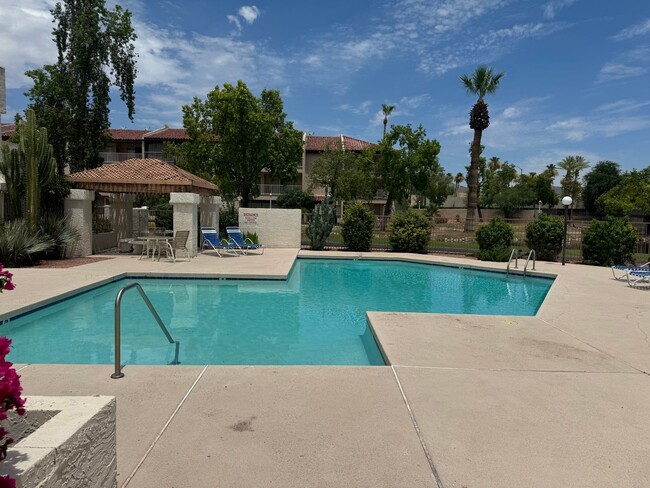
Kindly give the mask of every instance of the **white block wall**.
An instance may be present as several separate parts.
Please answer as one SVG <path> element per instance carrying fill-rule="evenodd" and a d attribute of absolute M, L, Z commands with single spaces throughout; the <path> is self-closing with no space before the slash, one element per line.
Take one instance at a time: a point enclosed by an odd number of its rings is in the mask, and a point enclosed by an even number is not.
<path fill-rule="evenodd" d="M 269 248 L 300 248 L 301 242 L 301 209 L 276 209 L 254 208 L 239 208 L 239 224 L 242 232 L 256 233 L 259 238 L 259 242 Z"/>
<path fill-rule="evenodd" d="M 87 256 L 92 254 L 92 241 L 93 237 L 92 228 L 92 202 L 94 199 L 94 192 L 85 190 L 76 189 L 72 189 L 70 195 L 64 200 L 64 214 L 70 219 L 70 225 L 78 231 L 80 236 L 79 240 L 74 248 L 67 251 L 69 257 Z"/>

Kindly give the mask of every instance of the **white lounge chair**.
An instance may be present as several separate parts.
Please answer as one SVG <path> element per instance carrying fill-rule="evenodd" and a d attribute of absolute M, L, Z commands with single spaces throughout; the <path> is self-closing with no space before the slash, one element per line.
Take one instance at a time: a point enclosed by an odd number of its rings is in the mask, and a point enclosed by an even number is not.
<path fill-rule="evenodd" d="M 646 283 L 650 286 L 650 270 L 646 271 L 629 271 L 626 276 L 627 276 L 628 286 L 635 287 L 641 284 Z"/>
<path fill-rule="evenodd" d="M 650 271 L 650 261 L 638 266 L 617 265 L 611 267 L 614 279 L 621 280 L 626 278 L 629 272 L 634 271 Z M 620 275 L 617 276 L 617 272 L 620 272 Z"/>

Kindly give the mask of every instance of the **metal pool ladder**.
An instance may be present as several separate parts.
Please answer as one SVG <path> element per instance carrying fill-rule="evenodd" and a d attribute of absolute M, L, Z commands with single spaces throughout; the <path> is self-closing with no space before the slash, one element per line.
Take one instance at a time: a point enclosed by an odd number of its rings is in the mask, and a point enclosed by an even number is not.
<path fill-rule="evenodd" d="M 514 257 L 515 263 L 513 267 L 514 269 L 518 269 L 518 265 L 519 251 L 515 248 L 513 248 L 508 261 L 507 268 L 507 274 L 509 273 L 510 267 Z M 528 254 L 524 268 L 523 276 L 525 277 L 527 269 L 531 257 L 532 255 L 533 261 L 533 265 L 532 270 L 535 270 L 536 260 L 536 253 L 534 249 L 531 249 Z"/>
<path fill-rule="evenodd" d="M 111 374 L 111 378 L 116 379 L 124 377 L 124 373 L 121 372 L 121 301 L 123 296 L 126 291 L 132 288 L 137 288 L 140 295 L 148 307 L 170 344 L 175 344 L 175 357 L 171 364 L 179 364 L 179 352 L 180 342 L 174 340 L 139 283 L 132 283 L 120 289 L 115 299 L 114 314 L 115 351 L 115 372 Z"/>

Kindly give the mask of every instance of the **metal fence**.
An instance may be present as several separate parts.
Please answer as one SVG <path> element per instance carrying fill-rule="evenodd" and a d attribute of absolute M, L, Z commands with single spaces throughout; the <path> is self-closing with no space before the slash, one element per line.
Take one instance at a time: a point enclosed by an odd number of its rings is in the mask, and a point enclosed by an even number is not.
<path fill-rule="evenodd" d="M 466 222 L 462 219 L 438 218 L 431 219 L 434 225 L 431 233 L 431 237 L 428 243 L 427 252 L 437 252 L 461 254 L 477 254 L 479 247 L 476 238 L 476 230 L 490 221 L 474 222 L 472 231 L 466 230 Z M 582 238 L 583 232 L 590 224 L 592 220 L 570 220 L 567 229 L 567 259 L 579 261 L 582 257 Z M 377 217 L 373 238 L 371 242 L 371 250 L 390 250 L 390 234 L 389 230 L 390 217 Z M 515 219 L 503 219 L 513 228 L 514 234 L 513 247 L 527 251 L 525 231 L 531 220 Z M 639 234 L 639 239 L 636 253 L 641 254 L 650 254 L 650 223 L 632 222 Z M 325 249 L 340 250 L 346 249 L 341 233 L 341 221 L 339 221 L 328 238 Z M 303 214 L 302 237 L 302 248 L 310 248 L 310 241 L 306 234 L 306 228 L 310 218 L 311 214 Z"/>

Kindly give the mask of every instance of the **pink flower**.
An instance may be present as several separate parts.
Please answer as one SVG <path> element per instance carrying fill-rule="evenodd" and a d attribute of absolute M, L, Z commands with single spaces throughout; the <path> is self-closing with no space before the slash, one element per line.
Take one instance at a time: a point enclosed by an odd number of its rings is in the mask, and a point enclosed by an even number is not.
<path fill-rule="evenodd" d="M 15 480 L 10 477 L 8 476 L 10 475 L 2 475 L 4 476 L 0 476 L 0 488 L 16 488 L 16 484 Z"/>

